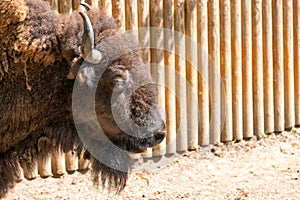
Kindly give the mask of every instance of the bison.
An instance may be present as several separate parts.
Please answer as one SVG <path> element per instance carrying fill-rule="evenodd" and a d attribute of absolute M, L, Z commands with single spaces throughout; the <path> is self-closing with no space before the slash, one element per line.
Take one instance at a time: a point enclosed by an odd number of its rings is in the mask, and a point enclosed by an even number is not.
<path fill-rule="evenodd" d="M 85 156 L 91 159 L 94 178 L 97 184 L 100 176 L 102 185 L 119 192 L 124 189 L 132 163 L 127 152 L 142 152 L 147 147 L 151 147 L 160 143 L 165 138 L 165 123 L 159 112 L 157 98 L 158 98 L 157 87 L 151 80 L 151 76 L 144 69 L 140 51 L 135 37 L 118 31 L 114 20 L 96 10 L 88 9 L 84 12 L 75 12 L 70 15 L 61 15 L 52 10 L 47 2 L 34 0 L 1 0 L 0 5 L 0 121 L 0 197 L 4 195 L 17 180 L 20 172 L 20 166 L 30 169 L 36 159 L 40 156 L 38 146 L 39 139 L 45 137 L 50 139 L 52 145 L 44 146 L 49 153 L 58 147 L 67 152 L 77 146 L 84 146 L 88 150 Z"/>

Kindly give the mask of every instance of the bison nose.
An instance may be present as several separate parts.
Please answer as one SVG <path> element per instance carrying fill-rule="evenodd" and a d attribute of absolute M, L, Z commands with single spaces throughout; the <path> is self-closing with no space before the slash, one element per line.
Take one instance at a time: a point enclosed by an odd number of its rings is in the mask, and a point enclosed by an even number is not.
<path fill-rule="evenodd" d="M 155 140 L 159 142 L 161 142 L 165 137 L 166 136 L 166 132 L 164 131 L 159 131 L 161 132 L 157 132 L 154 137 L 155 137 Z"/>

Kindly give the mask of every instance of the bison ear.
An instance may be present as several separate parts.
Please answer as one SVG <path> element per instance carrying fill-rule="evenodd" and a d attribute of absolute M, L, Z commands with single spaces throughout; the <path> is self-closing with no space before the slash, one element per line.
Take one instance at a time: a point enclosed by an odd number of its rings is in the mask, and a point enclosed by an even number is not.
<path fill-rule="evenodd" d="M 69 72 L 69 74 L 67 76 L 68 79 L 75 79 L 78 72 L 82 63 L 83 63 L 83 58 L 79 57 L 76 58 L 75 57 L 71 63 L 71 66 Z"/>
<path fill-rule="evenodd" d="M 91 87 L 94 86 L 95 78 L 96 74 L 94 68 L 92 67 L 86 67 L 80 68 L 82 64 L 83 60 L 83 58 L 79 57 L 81 58 L 76 58 L 72 61 L 70 70 L 68 75 L 67 76 L 68 79 L 75 79 L 76 77 L 80 84 L 82 84 L 84 83 Z"/>
<path fill-rule="evenodd" d="M 102 58 L 102 56 L 101 52 L 95 49 L 94 48 L 94 35 L 93 28 L 90 21 L 89 17 L 83 12 L 79 12 L 83 20 L 84 24 L 84 30 L 82 39 L 81 50 L 82 58 L 83 56 L 84 60 L 93 64 L 99 64 Z"/>

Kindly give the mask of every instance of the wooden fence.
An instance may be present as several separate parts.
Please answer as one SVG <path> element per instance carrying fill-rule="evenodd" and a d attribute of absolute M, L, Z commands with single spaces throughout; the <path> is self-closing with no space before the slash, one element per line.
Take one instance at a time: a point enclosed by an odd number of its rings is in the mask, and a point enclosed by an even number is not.
<path fill-rule="evenodd" d="M 91 5 L 115 18 L 119 28 L 124 31 L 147 27 L 165 28 L 183 33 L 199 45 L 199 49 L 194 49 L 190 41 L 183 37 L 176 38 L 168 31 L 152 38 L 151 34 L 139 34 L 139 39 L 145 43 L 158 48 L 146 49 L 144 59 L 145 63 L 154 63 L 161 67 L 153 67 L 149 69 L 155 79 L 167 87 L 159 87 L 160 97 L 159 103 L 166 112 L 167 132 L 167 138 L 152 154 L 161 155 L 196 149 L 198 145 L 204 145 L 248 139 L 254 136 L 263 137 L 266 133 L 279 132 L 289 129 L 300 124 L 300 0 L 204 0 L 85 0 Z M 49 0 L 53 8 L 61 13 L 70 13 L 80 8 L 80 0 Z M 191 63 L 177 53 L 178 48 L 185 48 L 185 56 L 196 61 Z M 174 48 L 174 52 L 162 51 L 164 47 L 168 49 Z M 205 59 L 208 53 L 210 59 Z M 179 74 L 186 79 L 179 78 Z M 198 63 L 194 67 L 192 63 Z"/>

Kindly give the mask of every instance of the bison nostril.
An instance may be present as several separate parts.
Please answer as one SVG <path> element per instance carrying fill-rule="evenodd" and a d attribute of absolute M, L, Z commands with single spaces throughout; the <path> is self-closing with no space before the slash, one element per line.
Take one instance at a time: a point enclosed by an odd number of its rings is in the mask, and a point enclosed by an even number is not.
<path fill-rule="evenodd" d="M 156 141 L 160 141 L 164 139 L 166 135 L 166 132 L 165 131 L 161 131 L 157 133 L 156 132 L 155 136 L 154 136 Z"/>

